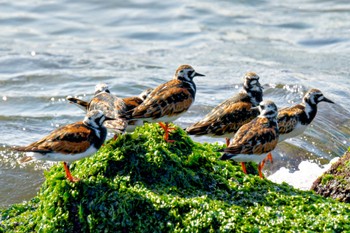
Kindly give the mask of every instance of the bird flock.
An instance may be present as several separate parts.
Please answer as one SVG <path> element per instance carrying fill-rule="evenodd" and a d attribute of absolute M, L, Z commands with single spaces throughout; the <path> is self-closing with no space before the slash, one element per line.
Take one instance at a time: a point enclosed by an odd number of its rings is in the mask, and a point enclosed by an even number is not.
<path fill-rule="evenodd" d="M 205 76 L 196 72 L 191 65 L 180 65 L 176 71 L 173 79 L 154 88 L 150 88 L 144 91 L 138 96 L 120 98 L 112 94 L 106 84 L 102 83 L 96 85 L 93 98 L 88 102 L 72 97 L 67 97 L 68 101 L 86 112 L 84 120 L 58 128 L 38 141 L 26 146 L 15 146 L 14 150 L 27 153 L 19 162 L 23 163 L 36 160 L 62 161 L 68 180 L 74 182 L 79 180 L 71 175 L 69 168 L 70 163 L 96 153 L 106 140 L 107 129 L 114 133 L 115 140 L 120 133 L 133 132 L 136 127 L 141 125 L 145 122 L 157 123 L 164 129 L 164 140 L 169 143 L 175 142 L 171 138 L 171 132 L 174 128 L 170 127 L 169 123 L 174 121 L 189 109 L 195 100 L 196 86 L 193 80 L 196 76 Z M 243 172 L 247 174 L 245 162 L 253 162 L 258 163 L 259 176 L 263 178 L 262 170 L 266 161 L 273 161 L 271 153 L 278 143 L 301 134 L 313 120 L 317 112 L 317 104 L 321 102 L 335 103 L 324 96 L 319 89 L 310 89 L 299 104 L 279 110 L 273 101 L 263 99 L 263 88 L 259 81 L 259 76 L 253 72 L 247 72 L 244 77 L 244 82 L 241 91 L 218 105 L 199 121 L 186 128 L 186 132 L 191 135 L 198 136 L 206 135 L 212 137 L 225 138 L 227 147 L 223 151 L 220 160 L 233 160 L 241 163 Z"/>

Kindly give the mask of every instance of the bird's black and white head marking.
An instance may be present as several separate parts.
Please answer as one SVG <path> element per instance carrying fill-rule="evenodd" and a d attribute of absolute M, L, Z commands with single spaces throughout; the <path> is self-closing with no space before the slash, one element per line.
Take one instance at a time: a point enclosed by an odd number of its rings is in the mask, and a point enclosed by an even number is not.
<path fill-rule="evenodd" d="M 93 128 L 98 128 L 102 127 L 104 121 L 108 119 L 107 118 L 103 113 L 101 110 L 92 110 L 87 113 L 83 121 L 84 124 Z"/>
<path fill-rule="evenodd" d="M 262 87 L 259 81 L 259 77 L 260 78 L 256 73 L 252 72 L 249 72 L 245 74 L 244 81 L 244 89 L 246 89 L 248 91 L 262 91 Z"/>
<path fill-rule="evenodd" d="M 110 93 L 108 85 L 105 83 L 100 83 L 96 85 L 95 88 L 95 95 L 99 93 L 105 92 Z"/>
<path fill-rule="evenodd" d="M 258 109 L 259 107 L 260 114 L 259 116 L 270 118 L 276 118 L 278 114 L 278 109 L 274 102 L 272 101 L 266 100 L 268 101 L 263 101 L 259 104 Z"/>
<path fill-rule="evenodd" d="M 305 95 L 303 99 L 303 102 L 312 105 L 316 105 L 320 102 L 324 101 L 325 102 L 334 103 L 334 102 L 325 97 L 321 91 L 317 89 L 310 89 Z"/>
<path fill-rule="evenodd" d="M 175 75 L 175 79 L 178 79 L 184 81 L 192 82 L 193 78 L 196 76 L 205 76 L 202 74 L 200 74 L 196 72 L 195 71 L 190 65 L 181 65 L 176 71 Z"/>
<path fill-rule="evenodd" d="M 250 98 L 250 100 L 253 105 L 253 106 L 257 106 L 263 99 L 263 88 L 260 83 L 259 80 L 260 77 L 255 73 L 253 72 L 249 72 L 245 74 L 244 79 L 243 89 L 242 91 L 247 94 Z"/>

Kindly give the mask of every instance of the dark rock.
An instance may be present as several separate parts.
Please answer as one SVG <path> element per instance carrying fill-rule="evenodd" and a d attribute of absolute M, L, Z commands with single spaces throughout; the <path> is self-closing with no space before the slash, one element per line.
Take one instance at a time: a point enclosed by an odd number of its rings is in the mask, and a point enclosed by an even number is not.
<path fill-rule="evenodd" d="M 337 162 L 333 164 L 329 170 L 327 171 L 314 182 L 311 188 L 313 190 L 317 193 L 326 197 L 330 197 L 340 201 L 350 203 L 350 152 L 346 152 Z"/>

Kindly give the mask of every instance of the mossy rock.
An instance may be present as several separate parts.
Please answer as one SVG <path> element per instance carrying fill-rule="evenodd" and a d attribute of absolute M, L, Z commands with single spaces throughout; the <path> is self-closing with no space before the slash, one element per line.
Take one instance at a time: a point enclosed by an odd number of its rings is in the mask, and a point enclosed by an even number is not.
<path fill-rule="evenodd" d="M 121 136 L 116 141 L 108 140 L 96 155 L 74 163 L 71 168 L 72 174 L 82 180 L 73 184 L 66 180 L 62 164 L 54 166 L 45 174 L 46 180 L 37 196 L 29 202 L 15 205 L 0 211 L 0 232 L 281 232 L 292 231 L 337 232 L 350 231 L 350 206 L 318 195 L 310 191 L 300 191 L 284 183 L 280 185 L 254 175 L 246 175 L 242 173 L 240 165 L 229 161 L 219 161 L 221 145 L 215 144 L 201 144 L 192 141 L 182 129 L 178 128 L 170 135 L 177 142 L 169 144 L 164 141 L 162 128 L 155 124 L 147 124 L 133 133 Z"/>
<path fill-rule="evenodd" d="M 339 201 L 350 203 L 350 152 L 346 152 L 337 162 L 333 164 L 329 170 L 327 171 L 314 182 L 311 188 L 313 190 L 319 194 L 324 196 L 333 198 Z"/>

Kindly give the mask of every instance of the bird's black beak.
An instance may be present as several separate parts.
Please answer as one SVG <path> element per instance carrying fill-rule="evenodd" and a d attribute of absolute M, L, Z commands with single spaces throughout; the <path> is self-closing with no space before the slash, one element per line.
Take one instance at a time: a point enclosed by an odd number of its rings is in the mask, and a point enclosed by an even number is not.
<path fill-rule="evenodd" d="M 198 76 L 205 76 L 205 75 L 195 72 L 193 76 L 193 77 Z"/>
<path fill-rule="evenodd" d="M 335 103 L 331 100 L 325 97 L 322 99 L 322 101 L 330 103 L 334 103 L 333 104 Z"/>
<path fill-rule="evenodd" d="M 108 120 L 115 120 L 117 119 L 105 116 L 105 121 Z"/>
<path fill-rule="evenodd" d="M 264 89 L 264 87 L 259 83 L 261 82 L 257 82 L 257 86 L 262 89 Z"/>

